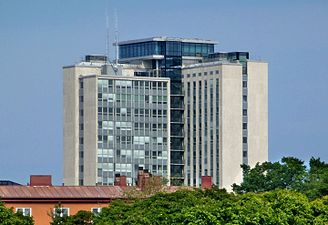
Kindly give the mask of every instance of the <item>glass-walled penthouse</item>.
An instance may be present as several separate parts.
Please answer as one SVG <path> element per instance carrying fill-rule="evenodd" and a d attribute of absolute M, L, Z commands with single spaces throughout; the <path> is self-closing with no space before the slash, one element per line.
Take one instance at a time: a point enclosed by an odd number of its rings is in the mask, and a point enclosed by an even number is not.
<path fill-rule="evenodd" d="M 156 41 L 159 39 L 154 38 L 152 39 L 145 39 L 144 41 L 135 43 L 133 42 L 122 42 L 118 45 L 120 46 L 119 51 L 119 55 L 120 59 L 140 57 L 150 56 L 155 55 L 160 55 L 183 56 L 206 56 L 214 52 L 214 42 L 206 41 L 201 41 L 197 39 L 169 39 L 167 38 L 160 41 Z"/>

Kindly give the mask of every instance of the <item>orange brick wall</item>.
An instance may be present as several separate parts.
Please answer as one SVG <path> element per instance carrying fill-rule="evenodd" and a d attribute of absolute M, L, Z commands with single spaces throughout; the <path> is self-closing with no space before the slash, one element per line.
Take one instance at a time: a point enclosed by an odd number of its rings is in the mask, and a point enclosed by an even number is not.
<path fill-rule="evenodd" d="M 26 202 L 28 203 L 6 203 L 5 206 L 9 208 L 13 208 L 15 212 L 17 207 L 18 208 L 31 208 L 32 210 L 32 216 L 35 222 L 35 225 L 49 225 L 51 220 L 50 214 L 51 212 L 55 207 L 56 203 L 30 203 Z M 73 215 L 80 211 L 80 210 L 91 211 L 91 208 L 101 208 L 106 207 L 109 205 L 106 203 L 61 203 L 61 207 L 65 208 L 69 208 L 69 215 Z"/>

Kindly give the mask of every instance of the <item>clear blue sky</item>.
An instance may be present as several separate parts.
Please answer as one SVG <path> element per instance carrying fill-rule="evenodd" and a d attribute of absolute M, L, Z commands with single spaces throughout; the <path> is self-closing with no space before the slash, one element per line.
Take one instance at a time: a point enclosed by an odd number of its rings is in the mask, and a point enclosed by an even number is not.
<path fill-rule="evenodd" d="M 60 185 L 62 176 L 62 66 L 77 63 L 85 54 L 96 53 L 105 53 L 106 6 L 108 7 L 112 34 L 114 30 L 113 8 L 117 8 L 120 41 L 159 35 L 164 36 L 193 37 L 217 40 L 220 44 L 216 47 L 216 51 L 249 51 L 252 59 L 261 59 L 269 62 L 269 159 L 276 162 L 283 156 L 294 156 L 307 161 L 312 155 L 328 161 L 328 67 L 327 59 L 328 51 L 328 1 L 309 1 L 305 0 L 285 1 L 280 0 L 270 1 L 253 0 L 245 1 L 234 1 L 204 0 L 200 1 L 174 0 L 157 1 L 147 0 L 122 0 L 118 1 L 100 0 L 96 1 L 76 0 L 65 1 L 35 0 L 28 1 L 10 0 L 0 0 L 0 179 L 8 179 L 22 183 L 28 182 L 29 174 L 51 174 L 55 183 Z"/>

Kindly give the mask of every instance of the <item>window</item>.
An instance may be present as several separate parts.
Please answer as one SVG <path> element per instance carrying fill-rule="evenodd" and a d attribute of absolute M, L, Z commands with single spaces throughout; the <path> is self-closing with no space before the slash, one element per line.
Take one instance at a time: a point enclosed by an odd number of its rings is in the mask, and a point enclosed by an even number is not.
<path fill-rule="evenodd" d="M 95 215 L 97 215 L 101 212 L 101 208 L 91 208 L 91 212 Z"/>
<path fill-rule="evenodd" d="M 69 208 L 54 208 L 54 216 L 61 217 L 69 216 Z"/>
<path fill-rule="evenodd" d="M 247 143 L 247 137 L 243 137 L 243 143 Z"/>
<path fill-rule="evenodd" d="M 243 87 L 247 87 L 247 81 L 243 81 Z"/>
<path fill-rule="evenodd" d="M 32 209 L 30 208 L 16 208 L 16 212 L 21 213 L 23 214 L 21 215 L 28 216 L 32 216 Z"/>
<path fill-rule="evenodd" d="M 243 129 L 246 130 L 247 128 L 247 123 L 243 123 Z"/>
<path fill-rule="evenodd" d="M 247 109 L 243 109 L 243 116 L 247 116 Z"/>

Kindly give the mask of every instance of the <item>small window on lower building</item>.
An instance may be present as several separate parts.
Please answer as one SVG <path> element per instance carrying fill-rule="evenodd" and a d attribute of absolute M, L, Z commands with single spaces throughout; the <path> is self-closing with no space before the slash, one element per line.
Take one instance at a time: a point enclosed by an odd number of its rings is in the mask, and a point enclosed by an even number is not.
<path fill-rule="evenodd" d="M 54 216 L 57 217 L 62 217 L 69 216 L 69 208 L 54 208 Z"/>
<path fill-rule="evenodd" d="M 91 212 L 95 215 L 98 215 L 101 211 L 102 208 L 91 208 Z"/>
<path fill-rule="evenodd" d="M 32 216 L 32 209 L 30 208 L 16 208 L 16 212 L 21 213 L 23 214 L 21 215 L 28 216 Z"/>

